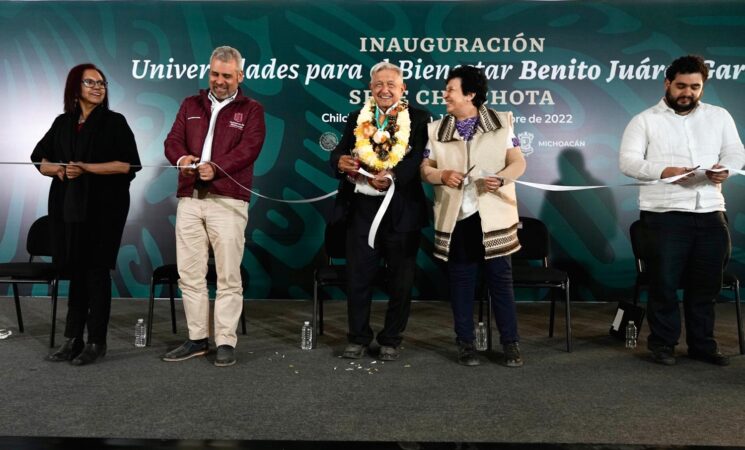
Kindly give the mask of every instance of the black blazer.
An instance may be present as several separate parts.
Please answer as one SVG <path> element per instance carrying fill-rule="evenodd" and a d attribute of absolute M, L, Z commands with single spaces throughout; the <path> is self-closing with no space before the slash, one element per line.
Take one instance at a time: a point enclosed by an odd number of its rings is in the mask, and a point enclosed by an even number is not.
<path fill-rule="evenodd" d="M 388 212 L 394 230 L 398 232 L 406 232 L 419 230 L 426 225 L 428 218 L 428 210 L 420 176 L 420 166 L 427 141 L 427 125 L 432 119 L 428 112 L 409 106 L 409 111 L 411 123 L 411 134 L 409 138 L 410 151 L 396 166 L 392 171 L 396 180 L 396 188 Z M 335 204 L 329 221 L 330 225 L 346 219 L 355 199 L 354 189 L 355 185 L 346 180 L 346 175 L 338 171 L 338 161 L 342 155 L 349 155 L 354 147 L 356 139 L 354 133 L 360 110 L 349 115 L 344 133 L 340 142 L 333 151 L 329 162 L 333 173 L 340 181 Z"/>

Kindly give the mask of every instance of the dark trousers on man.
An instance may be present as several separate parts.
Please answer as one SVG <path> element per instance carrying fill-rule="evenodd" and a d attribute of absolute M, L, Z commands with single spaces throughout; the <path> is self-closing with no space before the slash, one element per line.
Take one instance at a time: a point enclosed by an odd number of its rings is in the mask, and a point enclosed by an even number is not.
<path fill-rule="evenodd" d="M 389 212 L 385 215 L 376 235 L 375 248 L 371 248 L 367 242 L 372 219 L 382 199 L 357 194 L 357 203 L 352 210 L 347 230 L 346 250 L 347 254 L 348 340 L 352 344 L 369 345 L 373 339 L 373 331 L 370 325 L 370 315 L 374 281 L 379 270 L 381 260 L 385 261 L 387 271 L 386 288 L 389 298 L 383 329 L 377 335 L 378 345 L 395 347 L 399 346 L 410 315 L 411 292 L 416 270 L 416 260 L 421 234 L 419 230 L 407 232 L 396 232 L 391 223 Z"/>
<path fill-rule="evenodd" d="M 651 332 L 648 341 L 648 348 L 655 349 L 663 346 L 676 347 L 681 333 L 681 320 L 676 289 L 684 288 L 683 297 L 688 350 L 710 354 L 718 349 L 714 338 L 715 306 L 716 297 L 721 289 L 723 269 L 730 251 L 730 237 L 724 212 L 699 213 L 679 212 L 656 213 L 643 211 L 640 215 L 648 230 L 652 257 L 648 262 L 650 278 L 650 288 L 647 308 L 649 324 Z"/>
<path fill-rule="evenodd" d="M 107 332 L 111 306 L 111 277 L 109 268 L 80 268 L 70 274 L 70 281 L 68 305 L 65 333 L 66 338 L 82 338 L 86 327 L 88 331 L 88 343 L 106 344 Z"/>

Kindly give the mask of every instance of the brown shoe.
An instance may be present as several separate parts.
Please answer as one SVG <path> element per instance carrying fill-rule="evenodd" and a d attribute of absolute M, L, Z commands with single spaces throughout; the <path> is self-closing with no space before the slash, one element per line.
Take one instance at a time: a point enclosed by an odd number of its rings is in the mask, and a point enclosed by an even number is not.
<path fill-rule="evenodd" d="M 359 344 L 349 343 L 345 348 L 342 355 L 344 358 L 351 359 L 361 359 L 367 353 L 368 347 L 364 345 Z"/>
<path fill-rule="evenodd" d="M 513 368 L 522 367 L 524 363 L 521 355 L 518 342 L 512 342 L 514 343 L 504 344 L 503 346 L 504 358 L 505 366 Z"/>
<path fill-rule="evenodd" d="M 383 361 L 394 361 L 398 360 L 400 355 L 400 351 L 397 347 L 387 346 L 381 346 L 379 353 L 379 359 Z"/>
<path fill-rule="evenodd" d="M 720 366 L 728 366 L 730 363 L 729 357 L 722 354 L 718 349 L 710 353 L 695 351 L 689 349 L 688 354 L 689 358 L 701 361 Z"/>

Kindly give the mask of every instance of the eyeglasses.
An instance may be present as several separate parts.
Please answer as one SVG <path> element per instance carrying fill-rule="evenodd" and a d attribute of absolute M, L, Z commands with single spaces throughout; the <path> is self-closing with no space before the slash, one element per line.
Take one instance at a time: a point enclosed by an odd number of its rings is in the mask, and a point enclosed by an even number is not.
<path fill-rule="evenodd" d="M 94 86 L 100 88 L 106 88 L 108 84 L 107 82 L 103 80 L 83 79 L 82 82 L 83 85 L 89 88 L 94 88 Z"/>

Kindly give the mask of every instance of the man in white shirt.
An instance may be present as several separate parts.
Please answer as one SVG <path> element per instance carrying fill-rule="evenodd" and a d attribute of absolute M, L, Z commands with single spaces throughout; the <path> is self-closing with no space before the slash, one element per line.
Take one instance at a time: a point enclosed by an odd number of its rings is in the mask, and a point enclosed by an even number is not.
<path fill-rule="evenodd" d="M 709 69 L 700 56 L 685 56 L 675 60 L 666 70 L 665 95 L 659 103 L 633 118 L 624 132 L 619 156 L 621 169 L 624 174 L 642 181 L 651 181 L 680 176 L 674 181 L 641 186 L 639 198 L 642 221 L 647 229 L 653 256 L 647 263 L 650 276 L 650 288 L 647 309 L 651 334 L 647 344 L 655 362 L 670 366 L 676 363 L 674 350 L 681 332 L 681 322 L 676 290 L 683 286 L 687 345 L 689 357 L 722 366 L 729 364 L 729 359 L 719 351 L 714 335 L 714 301 L 721 288 L 723 268 L 730 253 L 730 240 L 721 185 L 729 176 L 726 168 L 739 169 L 745 164 L 745 152 L 732 117 L 725 109 L 700 102 Z"/>

